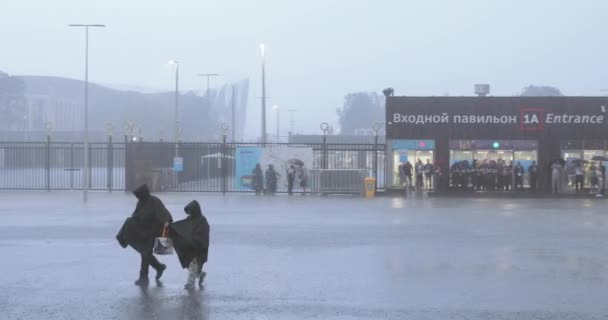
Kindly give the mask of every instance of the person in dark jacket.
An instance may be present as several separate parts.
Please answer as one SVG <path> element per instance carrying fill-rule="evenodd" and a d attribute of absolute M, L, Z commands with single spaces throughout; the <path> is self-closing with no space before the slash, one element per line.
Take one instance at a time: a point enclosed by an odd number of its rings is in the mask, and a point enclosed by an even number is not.
<path fill-rule="evenodd" d="M 514 190 L 520 189 L 518 190 L 523 191 L 523 183 L 524 173 L 525 171 L 523 167 L 520 162 L 518 162 L 514 169 L 514 173 L 515 185 Z"/>
<path fill-rule="evenodd" d="M 181 266 L 188 269 L 188 275 L 185 289 L 193 289 L 196 279 L 199 278 L 199 286 L 201 286 L 206 274 L 202 269 L 208 258 L 209 241 L 210 227 L 208 221 L 202 213 L 200 205 L 195 199 L 185 206 L 184 210 L 187 215 L 186 219 L 171 224 L 170 231 L 170 236 L 173 241 L 175 250 L 179 258 Z"/>
<path fill-rule="evenodd" d="M 538 166 L 536 162 L 537 161 L 533 161 L 531 165 L 530 165 L 528 169 L 530 180 L 530 187 L 532 191 L 536 191 L 537 186 L 538 170 Z"/>
<path fill-rule="evenodd" d="M 135 210 L 130 218 L 126 220 L 117 237 L 118 242 L 124 247 L 128 245 L 135 249 L 141 256 L 141 262 L 139 275 L 139 279 L 135 281 L 136 285 L 146 286 L 149 282 L 148 277 L 149 267 L 151 266 L 157 271 L 156 278 L 158 282 L 167 266 L 158 261 L 153 254 L 154 239 L 162 235 L 164 228 L 166 228 L 172 220 L 171 214 L 166 208 L 160 199 L 150 194 L 149 188 L 145 184 L 132 191 L 138 200 Z"/>
<path fill-rule="evenodd" d="M 293 193 L 294 184 L 296 176 L 296 170 L 294 165 L 292 165 L 288 168 L 287 172 L 288 192 L 289 195 L 292 195 Z"/>
<path fill-rule="evenodd" d="M 256 195 L 260 195 L 263 192 L 264 188 L 264 175 L 260 164 L 258 163 L 254 169 L 252 173 L 253 180 L 252 182 L 252 186 L 256 194 Z"/>
<path fill-rule="evenodd" d="M 276 193 L 277 189 L 278 173 L 274 170 L 274 166 L 271 164 L 269 164 L 265 174 L 266 184 L 266 190 L 268 194 L 273 195 Z"/>
<path fill-rule="evenodd" d="M 406 186 L 409 188 L 413 187 L 412 178 L 413 172 L 413 168 L 412 164 L 408 161 L 404 164 L 403 170 L 404 168 L 404 172 L 406 179 Z"/>

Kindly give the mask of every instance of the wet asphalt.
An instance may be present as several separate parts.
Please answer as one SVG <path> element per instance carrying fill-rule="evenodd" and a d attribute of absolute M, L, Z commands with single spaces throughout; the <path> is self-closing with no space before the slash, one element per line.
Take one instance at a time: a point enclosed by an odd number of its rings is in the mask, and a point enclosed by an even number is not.
<path fill-rule="evenodd" d="M 251 195 L 159 194 L 177 220 L 183 217 L 182 206 L 193 199 L 199 200 L 213 229 L 205 287 L 192 291 L 183 290 L 186 274 L 174 256 L 159 257 L 169 267 L 159 284 L 153 283 L 146 289 L 132 285 L 138 274 L 139 258 L 135 251 L 118 247 L 114 237 L 123 221 L 134 210 L 135 198 L 125 193 L 92 193 L 88 204 L 83 206 L 81 193 L 1 192 L 0 197 L 0 319 L 384 319 L 608 319 L 608 219 L 607 202 L 590 199 L 420 199 L 378 198 L 370 200 L 357 198 L 296 196 L 258 197 Z"/>

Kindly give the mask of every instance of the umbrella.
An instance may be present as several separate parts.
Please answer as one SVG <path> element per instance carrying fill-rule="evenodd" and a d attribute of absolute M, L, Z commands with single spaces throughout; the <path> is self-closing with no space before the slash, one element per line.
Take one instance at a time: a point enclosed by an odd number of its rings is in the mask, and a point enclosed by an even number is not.
<path fill-rule="evenodd" d="M 608 158 L 604 156 L 595 156 L 591 159 L 594 161 L 608 161 Z"/>
<path fill-rule="evenodd" d="M 291 165 L 293 165 L 297 166 L 302 167 L 304 166 L 304 162 L 302 160 L 298 159 L 291 159 L 287 162 Z"/>

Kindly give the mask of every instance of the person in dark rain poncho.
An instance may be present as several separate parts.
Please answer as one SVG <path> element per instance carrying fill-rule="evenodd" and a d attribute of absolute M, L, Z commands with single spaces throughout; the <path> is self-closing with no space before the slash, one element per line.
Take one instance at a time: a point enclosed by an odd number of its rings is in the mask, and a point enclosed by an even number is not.
<path fill-rule="evenodd" d="M 261 167 L 258 163 L 254 169 L 253 168 L 252 175 L 252 187 L 256 194 L 256 195 L 260 195 L 263 192 L 264 188 L 264 175 Z"/>
<path fill-rule="evenodd" d="M 193 289 L 196 279 L 199 278 L 199 286 L 201 286 L 206 274 L 202 270 L 204 263 L 207 262 L 208 256 L 210 226 L 202 212 L 198 202 L 194 200 L 187 205 L 184 210 L 188 216 L 186 219 L 171 224 L 169 235 L 173 241 L 174 247 L 182 267 L 188 269 L 188 275 L 185 289 Z"/>
<path fill-rule="evenodd" d="M 159 280 L 167 266 L 158 261 L 153 254 L 154 239 L 162 235 L 163 229 L 167 227 L 172 220 L 171 214 L 165 207 L 160 199 L 150 194 L 149 188 L 145 184 L 132 191 L 138 200 L 135 210 L 130 218 L 127 219 L 116 237 L 120 245 L 124 248 L 128 245 L 135 249 L 141 256 L 141 262 L 139 278 L 134 284 L 144 286 L 149 283 L 148 276 L 149 267 L 151 266 L 157 271 L 156 280 Z"/>
<path fill-rule="evenodd" d="M 269 164 L 265 174 L 266 186 L 266 190 L 268 194 L 273 195 L 276 193 L 277 189 L 278 174 L 274 168 L 273 164 Z"/>

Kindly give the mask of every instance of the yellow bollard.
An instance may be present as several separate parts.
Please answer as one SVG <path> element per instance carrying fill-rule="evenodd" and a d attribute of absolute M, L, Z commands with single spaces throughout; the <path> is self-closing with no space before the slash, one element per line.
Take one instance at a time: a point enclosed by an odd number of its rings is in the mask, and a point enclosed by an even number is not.
<path fill-rule="evenodd" d="M 372 177 L 368 177 L 364 179 L 365 190 L 365 194 L 366 198 L 374 198 L 375 196 L 375 187 L 376 179 Z"/>

